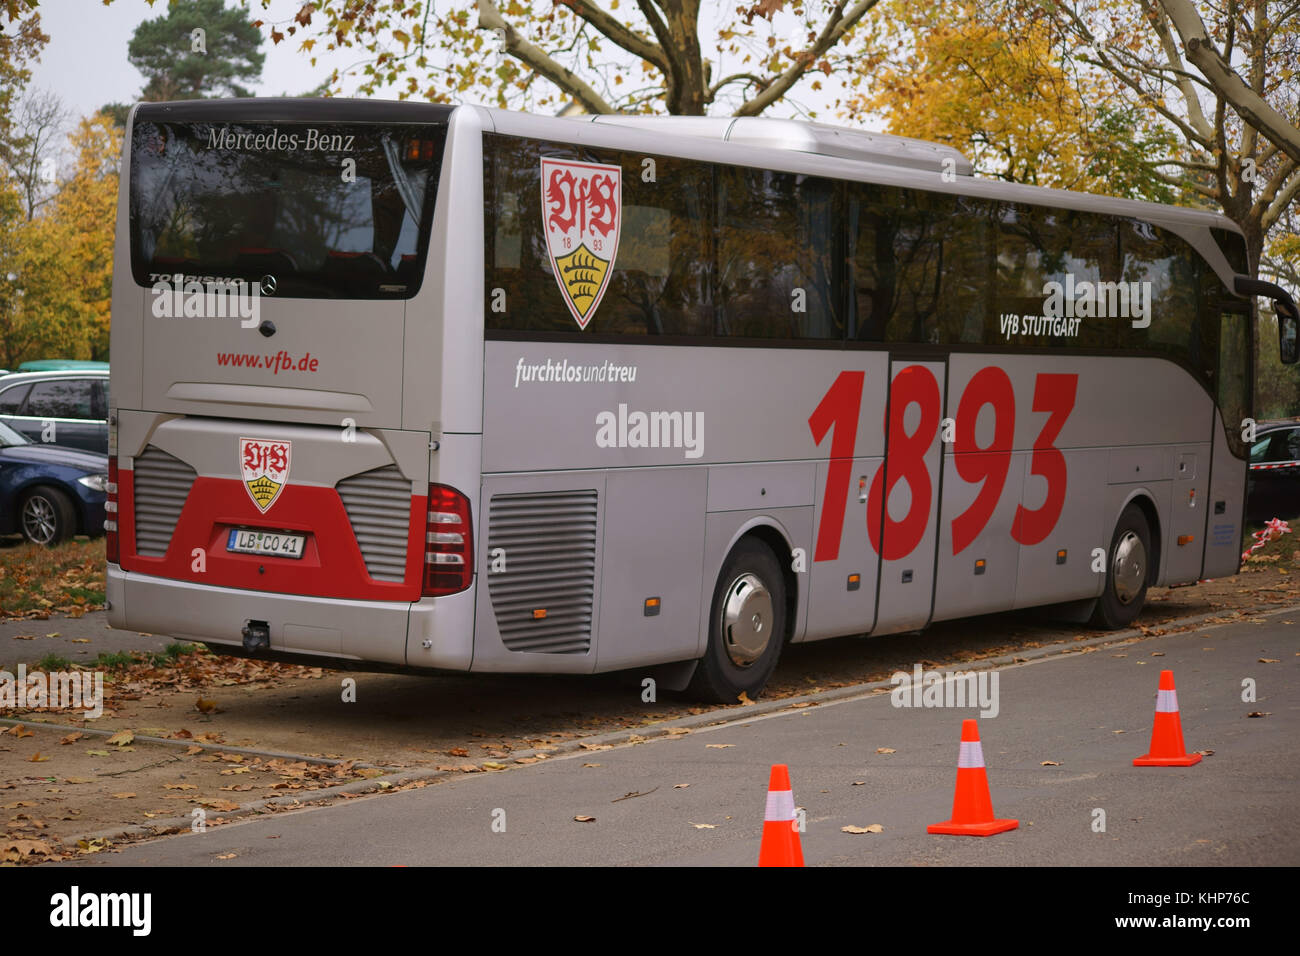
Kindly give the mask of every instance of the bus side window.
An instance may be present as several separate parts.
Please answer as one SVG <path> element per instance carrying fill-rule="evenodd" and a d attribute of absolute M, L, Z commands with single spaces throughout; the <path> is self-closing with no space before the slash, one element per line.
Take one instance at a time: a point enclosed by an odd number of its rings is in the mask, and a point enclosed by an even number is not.
<path fill-rule="evenodd" d="M 656 179 L 646 184 L 640 176 L 640 155 L 600 154 L 601 162 L 621 162 L 623 173 L 623 200 L 621 234 L 609 290 L 593 318 L 593 330 L 610 333 L 704 337 L 711 334 L 714 319 L 711 290 L 712 188 L 711 173 L 707 164 L 667 157 L 656 157 Z"/>
<path fill-rule="evenodd" d="M 1166 352 L 1198 369 L 1201 338 L 1198 326 L 1197 294 L 1199 286 L 1195 256 L 1179 237 L 1142 220 L 1128 219 L 1120 223 L 1120 244 L 1123 257 L 1122 280 L 1130 289 L 1130 315 L 1116 320 L 1121 347 Z"/>
<path fill-rule="evenodd" d="M 841 340 L 840 310 L 832 280 L 834 227 L 832 208 L 833 185 L 828 181 L 802 175 L 736 167 L 718 167 L 716 172 L 721 219 L 718 249 L 718 284 L 721 306 L 718 334 L 760 338 Z"/>

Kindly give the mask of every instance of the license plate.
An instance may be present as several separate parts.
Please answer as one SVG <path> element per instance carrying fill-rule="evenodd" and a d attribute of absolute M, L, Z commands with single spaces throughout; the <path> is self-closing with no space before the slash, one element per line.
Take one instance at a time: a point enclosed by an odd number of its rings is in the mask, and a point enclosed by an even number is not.
<path fill-rule="evenodd" d="M 302 557 L 305 539 L 305 535 L 247 529 L 230 529 L 228 541 L 228 551 L 242 553 L 283 557 L 296 559 Z"/>

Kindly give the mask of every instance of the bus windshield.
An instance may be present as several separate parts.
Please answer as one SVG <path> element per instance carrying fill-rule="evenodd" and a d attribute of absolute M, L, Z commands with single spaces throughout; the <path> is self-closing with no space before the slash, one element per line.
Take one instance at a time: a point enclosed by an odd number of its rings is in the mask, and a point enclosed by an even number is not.
<path fill-rule="evenodd" d="M 278 296 L 321 298 L 407 298 L 419 291 L 446 128 L 430 124 L 138 122 L 132 140 L 130 209 L 132 270 L 137 283 L 151 286 L 179 274 L 202 281 L 242 279 L 260 282 Z"/>

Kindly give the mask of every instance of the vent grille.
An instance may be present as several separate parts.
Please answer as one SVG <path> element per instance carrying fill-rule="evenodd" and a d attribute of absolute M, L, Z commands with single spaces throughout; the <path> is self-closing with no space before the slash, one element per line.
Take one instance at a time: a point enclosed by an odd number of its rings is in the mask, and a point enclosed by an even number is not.
<path fill-rule="evenodd" d="M 504 548 L 506 571 L 488 575 L 491 599 L 501 637 L 508 650 L 563 654 L 581 654 L 590 650 L 593 614 L 597 524 L 597 491 L 588 490 L 522 495 L 497 495 L 490 500 L 488 550 Z M 535 620 L 533 611 L 544 608 L 547 617 Z"/>
<path fill-rule="evenodd" d="M 409 522 L 412 486 L 394 464 L 342 479 L 335 486 L 347 513 L 370 577 L 377 580 L 401 582 L 405 578 L 409 536 Z"/>
<path fill-rule="evenodd" d="M 135 550 L 138 555 L 150 557 L 161 557 L 165 555 L 181 513 L 197 474 L 188 464 L 152 445 L 148 445 L 141 454 L 135 457 L 133 470 Z"/>

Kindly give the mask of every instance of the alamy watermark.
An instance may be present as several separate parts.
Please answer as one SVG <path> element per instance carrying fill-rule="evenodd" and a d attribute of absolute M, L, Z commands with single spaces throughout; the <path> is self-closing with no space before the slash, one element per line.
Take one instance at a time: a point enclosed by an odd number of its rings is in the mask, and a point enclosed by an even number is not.
<path fill-rule="evenodd" d="M 995 718 L 999 712 L 999 674 L 996 670 L 955 672 L 925 671 L 918 662 L 910 675 L 906 672 L 898 671 L 891 676 L 891 681 L 895 686 L 890 695 L 892 706 L 901 708 L 980 707 L 980 717 Z"/>
<path fill-rule="evenodd" d="M 1050 281 L 1044 284 L 1041 292 L 1045 297 L 1043 315 L 1049 318 L 1119 318 L 1132 319 L 1132 328 L 1147 328 L 1151 322 L 1151 282 L 1106 282 L 1076 281 L 1073 273 L 1067 273 L 1064 283 Z"/>
<path fill-rule="evenodd" d="M 152 315 L 161 318 L 240 318 L 242 328 L 254 328 L 260 324 L 260 284 L 239 279 L 185 276 L 179 273 L 172 276 L 153 274 L 150 278 L 154 280 L 151 290 L 153 295 Z"/>
<path fill-rule="evenodd" d="M 86 719 L 97 719 L 103 714 L 103 687 L 104 673 L 100 671 L 81 671 L 27 672 L 26 665 L 18 664 L 17 675 L 0 669 L 0 710 L 49 708 L 56 709 L 84 709 Z"/>

